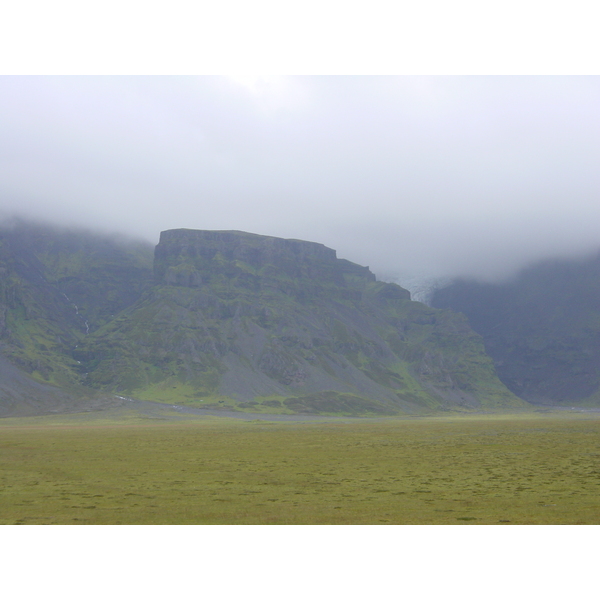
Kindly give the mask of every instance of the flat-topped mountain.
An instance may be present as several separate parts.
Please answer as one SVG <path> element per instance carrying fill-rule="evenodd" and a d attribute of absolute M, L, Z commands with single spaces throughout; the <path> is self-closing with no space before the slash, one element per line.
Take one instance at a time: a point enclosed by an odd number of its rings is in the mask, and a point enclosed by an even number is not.
<path fill-rule="evenodd" d="M 520 404 L 497 380 L 490 360 L 485 356 L 480 338 L 470 330 L 464 318 L 411 301 L 409 293 L 397 285 L 377 281 L 369 269 L 336 257 L 335 251 L 320 244 L 231 231 L 170 230 L 162 233 L 154 255 L 154 285 L 118 317 L 85 339 L 74 354 L 86 368 L 88 385 L 153 400 L 201 405 L 217 404 L 268 409 L 362 413 L 390 413 L 448 406 L 495 406 Z"/>
<path fill-rule="evenodd" d="M 206 265 L 205 261 L 210 261 L 218 254 L 228 261 L 239 261 L 254 268 L 259 268 L 269 265 L 283 269 L 291 276 L 302 276 L 302 269 L 312 264 L 321 263 L 334 264 L 337 259 L 335 250 L 318 243 L 289 239 L 285 239 L 236 231 L 209 231 L 181 229 L 162 231 L 155 253 L 155 278 L 157 282 L 163 280 L 169 267 L 180 266 L 184 264 L 196 266 L 201 269 Z"/>
<path fill-rule="evenodd" d="M 195 288 L 222 284 L 233 285 L 240 292 L 247 290 L 257 291 L 271 287 L 291 294 L 299 298 L 310 298 L 326 288 L 329 294 L 353 295 L 345 279 L 352 276 L 374 282 L 377 278 L 366 268 L 336 257 L 336 251 L 320 244 L 298 240 L 277 238 L 236 231 L 203 231 L 179 229 L 162 232 L 154 256 L 154 282 L 158 285 L 172 285 Z M 396 286 L 397 293 L 406 300 L 410 298 L 409 292 Z"/>
<path fill-rule="evenodd" d="M 5 237 L 5 264 L 11 273 L 12 285 L 4 289 L 5 322 L 2 355 L 42 384 L 79 385 L 91 390 L 177 404 L 229 407 L 238 410 L 348 414 L 390 414 L 444 408 L 505 407 L 523 404 L 499 382 L 479 336 L 470 329 L 465 317 L 410 301 L 410 293 L 397 285 L 378 281 L 368 268 L 337 258 L 336 251 L 320 244 L 233 231 L 201 231 L 181 229 L 162 232 L 150 271 L 150 249 L 67 232 L 39 232 L 19 250 Z M 43 288 L 28 282 L 25 272 L 14 267 L 15 260 L 34 270 Z M 21 289 L 18 301 L 9 300 L 16 289 Z"/>

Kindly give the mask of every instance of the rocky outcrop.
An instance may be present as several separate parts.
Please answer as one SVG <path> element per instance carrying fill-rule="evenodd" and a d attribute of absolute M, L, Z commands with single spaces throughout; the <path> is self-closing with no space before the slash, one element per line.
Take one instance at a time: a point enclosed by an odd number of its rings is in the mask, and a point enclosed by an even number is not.
<path fill-rule="evenodd" d="M 184 229 L 162 231 L 155 253 L 154 272 L 155 282 L 190 287 L 199 287 L 204 282 L 209 282 L 215 266 L 219 265 L 221 271 L 226 263 L 228 277 L 245 276 L 249 278 L 258 274 L 264 269 L 268 269 L 267 274 L 285 275 L 292 278 L 305 277 L 320 277 L 326 273 L 337 275 L 336 280 L 341 280 L 335 251 L 321 244 L 291 239 L 283 239 L 235 231 L 200 231 Z"/>

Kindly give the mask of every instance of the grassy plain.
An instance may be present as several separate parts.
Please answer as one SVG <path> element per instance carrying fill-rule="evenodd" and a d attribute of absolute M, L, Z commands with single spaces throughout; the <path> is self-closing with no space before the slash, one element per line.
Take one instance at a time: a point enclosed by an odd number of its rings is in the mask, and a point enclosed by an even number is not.
<path fill-rule="evenodd" d="M 553 412 L 508 415 L 462 415 L 441 417 L 373 419 L 343 419 L 306 422 L 242 421 L 218 418 L 192 418 L 178 422 L 146 419 L 134 415 L 123 421 L 74 415 L 0 420 L 0 524 L 600 524 L 600 414 Z"/>

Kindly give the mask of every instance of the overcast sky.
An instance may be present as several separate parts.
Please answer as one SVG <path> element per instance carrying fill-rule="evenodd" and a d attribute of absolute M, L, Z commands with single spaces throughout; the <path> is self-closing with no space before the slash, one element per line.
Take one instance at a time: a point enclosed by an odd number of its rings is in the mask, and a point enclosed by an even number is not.
<path fill-rule="evenodd" d="M 324 77 L 9 77 L 0 77 L 0 208 L 5 215 L 13 213 L 59 223 L 127 233 L 157 243 L 159 231 L 172 228 L 229 229 L 321 242 L 338 250 L 338 256 L 368 266 L 382 278 L 398 275 L 502 277 L 535 260 L 549 256 L 581 254 L 600 248 L 600 77 L 476 77 Z"/>

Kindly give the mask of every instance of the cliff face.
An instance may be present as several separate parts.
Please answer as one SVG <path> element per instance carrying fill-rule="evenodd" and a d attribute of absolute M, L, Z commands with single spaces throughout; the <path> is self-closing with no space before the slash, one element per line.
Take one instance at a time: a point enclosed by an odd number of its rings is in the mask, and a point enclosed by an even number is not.
<path fill-rule="evenodd" d="M 155 281 L 173 283 L 168 276 L 168 268 L 185 264 L 197 267 L 201 274 L 207 263 L 219 256 L 230 262 L 240 261 L 253 268 L 258 269 L 270 265 L 282 270 L 292 277 L 301 276 L 306 268 L 317 263 L 334 264 L 337 260 L 335 251 L 321 244 L 297 240 L 290 240 L 236 231 L 203 231 L 183 229 L 163 231 L 155 251 Z"/>
<path fill-rule="evenodd" d="M 287 279 L 289 289 L 298 288 L 297 283 L 302 283 L 304 295 L 308 292 L 306 288 L 313 281 L 320 284 L 327 282 L 344 286 L 344 268 L 352 270 L 352 263 L 337 260 L 335 251 L 320 244 L 297 240 L 289 240 L 234 231 L 200 231 L 179 229 L 162 232 L 155 250 L 154 273 L 155 283 L 195 288 L 226 281 L 231 281 L 243 287 L 256 290 L 270 280 L 280 285 Z M 376 280 L 368 270 L 354 265 L 354 270 L 365 277 Z"/>
<path fill-rule="evenodd" d="M 266 410 L 290 410 L 362 413 L 389 413 L 447 406 L 515 405 L 519 403 L 496 379 L 490 359 L 485 356 L 480 338 L 471 331 L 463 318 L 410 301 L 409 293 L 397 285 L 378 282 L 369 269 L 336 257 L 335 251 L 319 244 L 232 231 L 164 231 L 155 250 L 154 286 L 129 308 L 84 341 L 75 355 L 86 368 L 88 385 L 155 400 L 203 405 L 217 404 Z"/>

